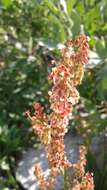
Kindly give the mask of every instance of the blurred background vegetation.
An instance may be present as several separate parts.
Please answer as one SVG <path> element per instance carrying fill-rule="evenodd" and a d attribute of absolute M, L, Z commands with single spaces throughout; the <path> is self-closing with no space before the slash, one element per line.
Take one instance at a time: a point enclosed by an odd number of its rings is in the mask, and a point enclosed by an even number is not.
<path fill-rule="evenodd" d="M 50 71 L 50 61 L 53 59 L 59 59 L 60 54 L 59 50 L 64 42 L 68 39 L 72 38 L 81 33 L 85 33 L 89 38 L 90 51 L 89 56 L 89 63 L 86 67 L 85 76 L 82 85 L 78 87 L 81 95 L 80 103 L 76 107 L 73 116 L 74 120 L 71 120 L 69 127 L 73 132 L 79 132 L 79 134 L 83 136 L 85 145 L 88 147 L 93 136 L 100 133 L 102 131 L 107 127 L 107 0 L 23 0 L 1 0 L 0 3 L 0 190 L 6 190 L 10 189 L 15 190 L 20 190 L 24 188 L 16 181 L 15 173 L 15 169 L 17 162 L 20 158 L 21 152 L 29 146 L 35 145 L 36 141 L 34 137 L 24 114 L 26 110 L 30 109 L 34 101 L 39 101 L 44 104 L 47 112 L 49 111 L 49 107 L 47 93 L 49 86 L 47 79 L 47 76 Z M 89 169 L 95 170 L 95 174 L 96 190 L 107 190 L 107 167 L 104 163 L 100 172 L 95 167 L 93 159 L 89 153 Z M 106 151 L 104 155 L 106 157 Z"/>

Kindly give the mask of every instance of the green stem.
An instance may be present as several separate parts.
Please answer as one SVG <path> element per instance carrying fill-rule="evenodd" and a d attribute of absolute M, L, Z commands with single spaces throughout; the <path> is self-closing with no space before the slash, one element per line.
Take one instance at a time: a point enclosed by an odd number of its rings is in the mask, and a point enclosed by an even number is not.
<path fill-rule="evenodd" d="M 64 190 L 68 190 L 68 179 L 67 170 L 65 168 L 64 173 Z"/>
<path fill-rule="evenodd" d="M 9 169 L 10 169 L 8 173 L 8 176 L 11 175 L 12 179 L 16 185 L 18 189 L 19 188 L 21 190 L 25 190 L 25 188 L 19 183 L 21 182 L 18 182 L 15 175 L 13 163 L 12 162 L 10 156 L 8 156 L 7 159 L 9 165 Z M 10 171 L 10 175 L 9 173 Z"/>

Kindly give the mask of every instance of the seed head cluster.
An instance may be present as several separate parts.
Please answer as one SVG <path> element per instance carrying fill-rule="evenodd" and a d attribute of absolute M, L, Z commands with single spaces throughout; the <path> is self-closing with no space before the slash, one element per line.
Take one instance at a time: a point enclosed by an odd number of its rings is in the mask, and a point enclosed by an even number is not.
<path fill-rule="evenodd" d="M 35 174 L 38 180 L 40 186 L 42 190 L 50 189 L 54 189 L 55 178 L 63 171 L 68 168 L 74 168 L 74 174 L 75 178 L 72 184 L 71 190 L 93 190 L 94 188 L 92 174 L 85 173 L 84 167 L 86 163 L 85 155 L 86 153 L 84 147 L 80 147 L 80 159 L 77 164 L 72 165 L 68 160 L 65 152 L 64 137 L 68 130 L 67 127 L 70 118 L 72 114 L 73 106 L 78 103 L 79 98 L 79 94 L 76 88 L 76 86 L 80 84 L 82 80 L 84 72 L 84 66 L 88 61 L 88 41 L 86 36 L 80 35 L 74 40 L 68 40 L 65 45 L 61 52 L 61 59 L 57 62 L 53 61 L 55 66 L 52 71 L 49 75 L 48 79 L 52 82 L 52 89 L 48 92 L 50 104 L 51 112 L 49 115 L 45 114 L 43 106 L 39 103 L 34 103 L 34 113 L 32 117 L 29 111 L 27 114 L 31 121 L 34 131 L 38 136 L 41 142 L 41 143 L 45 145 L 45 149 L 49 165 L 50 173 L 49 178 L 50 179 L 46 180 L 43 174 L 42 168 L 38 165 L 35 166 Z M 81 183 L 79 182 L 81 178 Z"/>

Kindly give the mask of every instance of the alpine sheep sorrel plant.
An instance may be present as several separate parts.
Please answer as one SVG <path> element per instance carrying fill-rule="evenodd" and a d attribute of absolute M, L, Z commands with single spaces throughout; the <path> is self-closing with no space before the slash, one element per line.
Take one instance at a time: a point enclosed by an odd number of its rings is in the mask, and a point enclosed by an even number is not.
<path fill-rule="evenodd" d="M 64 176 L 64 180 L 67 180 L 65 174 L 68 169 L 72 169 L 73 173 L 73 177 L 69 178 L 69 182 L 64 181 L 64 190 L 94 190 L 93 176 L 90 172 L 85 173 L 86 157 L 85 159 L 86 151 L 85 146 L 80 146 L 79 150 L 80 156 L 79 161 L 75 164 L 71 164 L 66 157 L 64 141 L 64 137 L 68 130 L 67 126 L 72 113 L 73 107 L 78 102 L 79 98 L 79 94 L 76 88 L 76 86 L 80 84 L 82 80 L 84 72 L 84 66 L 88 61 L 88 41 L 86 36 L 80 35 L 74 40 L 68 40 L 65 44 L 64 48 L 62 50 L 62 56 L 59 62 L 53 61 L 56 66 L 52 70 L 49 76 L 49 80 L 52 81 L 53 86 L 51 90 L 48 94 L 52 112 L 48 115 L 43 112 L 43 108 L 40 103 L 34 103 L 34 109 L 35 111 L 32 117 L 28 110 L 27 114 L 32 123 L 32 127 L 42 143 L 44 144 L 47 157 L 49 165 L 50 172 L 48 180 L 45 179 L 41 166 L 39 164 L 35 166 L 35 174 L 40 186 L 41 190 L 54 189 L 55 187 L 55 179 L 58 175 L 63 174 Z"/>

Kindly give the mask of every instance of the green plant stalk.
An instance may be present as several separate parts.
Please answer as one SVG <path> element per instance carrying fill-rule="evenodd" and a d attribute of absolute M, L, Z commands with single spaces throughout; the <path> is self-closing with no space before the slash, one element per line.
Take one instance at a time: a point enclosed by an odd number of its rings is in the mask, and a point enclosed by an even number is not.
<path fill-rule="evenodd" d="M 17 181 L 14 171 L 14 165 L 13 164 L 10 156 L 8 156 L 7 159 L 9 165 L 9 169 L 10 169 L 8 173 L 7 173 L 9 177 L 11 174 L 11 178 L 14 184 L 16 184 L 17 188 L 21 189 L 19 190 L 24 190 L 23 186 Z"/>
<path fill-rule="evenodd" d="M 101 177 L 101 182 L 98 187 L 98 190 L 105 190 L 106 186 L 105 183 L 106 185 L 106 181 L 107 171 L 107 167 L 106 165 L 105 170 L 103 170 L 103 173 Z"/>
<path fill-rule="evenodd" d="M 64 190 L 68 190 L 68 178 L 67 171 L 68 170 L 64 169 Z"/>

